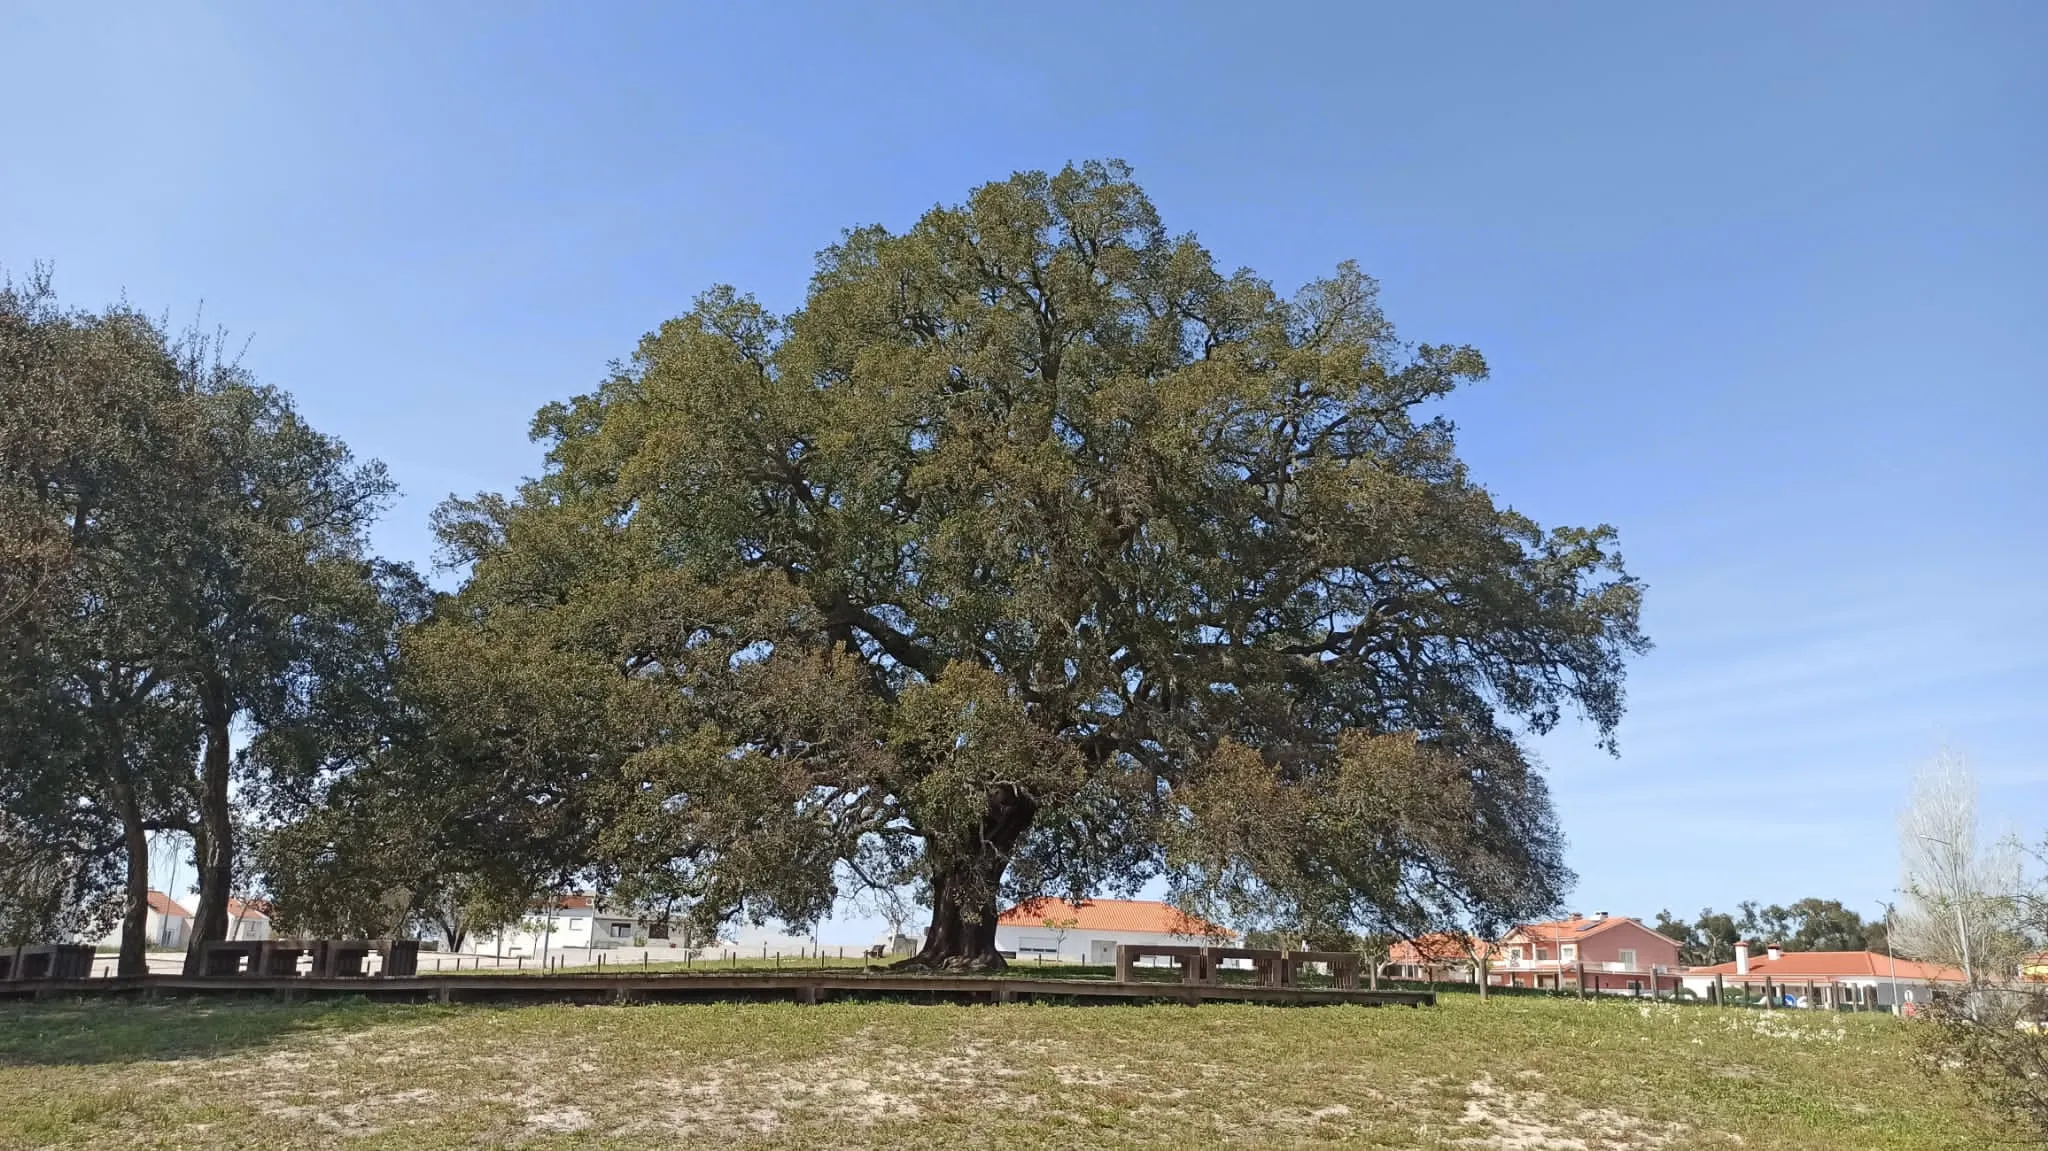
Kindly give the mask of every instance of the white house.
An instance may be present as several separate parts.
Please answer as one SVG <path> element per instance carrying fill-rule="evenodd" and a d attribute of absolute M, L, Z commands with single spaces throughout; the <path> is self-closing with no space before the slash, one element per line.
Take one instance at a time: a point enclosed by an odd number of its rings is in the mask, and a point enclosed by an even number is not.
<path fill-rule="evenodd" d="M 567 894 L 534 909 L 527 918 L 501 932 L 480 932 L 468 944 L 473 953 L 507 958 L 538 955 L 545 946 L 548 950 L 678 945 L 679 941 L 651 937 L 658 928 L 645 916 L 631 911 L 606 908 L 588 894 Z"/>
<path fill-rule="evenodd" d="M 270 939 L 271 933 L 268 905 L 259 901 L 247 901 L 232 898 L 228 899 L 228 939 L 258 941 Z"/>
<path fill-rule="evenodd" d="M 147 893 L 148 910 L 145 929 L 146 947 L 150 950 L 181 950 L 187 946 L 191 933 L 192 917 L 189 911 L 162 892 L 152 890 Z M 121 944 L 121 929 L 117 923 L 111 934 L 100 942 L 100 946 L 117 947 Z"/>
<path fill-rule="evenodd" d="M 1765 995 L 1794 1006 L 1845 1009 L 1880 1009 L 1906 1014 L 1929 1002 L 1936 987 L 1961 987 L 1964 974 L 1956 968 L 1865 951 L 1787 952 L 1773 945 L 1753 957 L 1750 943 L 1736 945 L 1736 960 L 1724 964 L 1686 969 L 1683 974 L 1684 987 L 1702 999 L 1712 993 L 1717 981 L 1729 995 L 1745 992 L 1753 997 Z"/>
<path fill-rule="evenodd" d="M 1192 917 L 1178 909 L 1157 901 L 1107 900 L 1088 899 L 1078 903 L 1040 899 L 1015 906 L 997 918 L 996 950 L 1018 960 L 1113 965 L 1118 944 L 1191 945 L 1236 943 L 1236 932 Z"/>
<path fill-rule="evenodd" d="M 192 913 L 165 893 L 152 890 L 147 893 L 148 910 L 145 930 L 148 950 L 182 950 L 188 946 L 194 919 Z M 228 902 L 228 940 L 261 940 L 271 938 L 267 903 L 230 898 Z M 117 925 L 111 933 L 100 946 L 119 947 L 121 930 Z"/>
<path fill-rule="evenodd" d="M 706 942 L 703 946 L 710 951 L 732 950 L 743 956 L 780 955 L 794 956 L 811 953 L 817 946 L 812 935 L 799 935 L 780 930 L 774 922 L 758 925 L 742 922 L 729 928 L 729 938 Z"/>

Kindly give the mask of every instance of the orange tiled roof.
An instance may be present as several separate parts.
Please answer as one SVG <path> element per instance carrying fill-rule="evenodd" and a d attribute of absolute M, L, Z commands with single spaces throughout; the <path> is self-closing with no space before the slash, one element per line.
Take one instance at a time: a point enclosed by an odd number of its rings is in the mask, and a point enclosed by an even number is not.
<path fill-rule="evenodd" d="M 147 901 L 149 909 L 163 916 L 179 918 L 191 918 L 190 913 L 166 894 L 152 889 L 147 894 Z"/>
<path fill-rule="evenodd" d="M 245 901 L 231 897 L 228 901 L 228 913 L 231 918 L 240 919 L 251 918 L 268 919 L 269 906 L 266 901 Z"/>
<path fill-rule="evenodd" d="M 1235 932 L 1221 926 L 1190 916 L 1176 908 L 1158 901 L 1106 900 L 1089 899 L 1078 904 L 1048 899 L 1037 899 L 1020 904 L 1001 914 L 998 919 L 999 925 L 1041 927 L 1047 919 L 1059 920 L 1072 919 L 1076 930 L 1149 932 L 1190 937 L 1235 937 Z"/>
<path fill-rule="evenodd" d="M 1623 916 L 1586 917 L 1575 915 L 1564 919 L 1520 925 L 1508 934 L 1508 939 L 1518 935 L 1533 941 L 1552 942 L 1571 942 L 1588 937 L 1621 924 L 1630 924 L 1650 930 L 1637 920 Z"/>
<path fill-rule="evenodd" d="M 1962 972 L 1954 967 L 1905 959 L 1867 951 L 1818 951 L 1814 952 L 1780 952 L 1780 958 L 1773 960 L 1765 953 L 1751 955 L 1748 978 L 1759 980 L 1767 976 L 1775 980 L 1866 978 L 1891 979 L 1895 970 L 1898 979 L 1916 982 L 1963 982 Z M 1736 963 L 1732 962 L 1691 969 L 1693 974 L 1736 976 Z"/>
<path fill-rule="evenodd" d="M 1408 965 L 1470 962 L 1474 954 L 1487 958 L 1496 957 L 1500 951 L 1499 946 L 1491 943 L 1480 944 L 1475 950 L 1470 937 L 1450 932 L 1437 932 L 1423 935 L 1415 939 L 1396 942 L 1389 949 L 1389 962 Z"/>
<path fill-rule="evenodd" d="M 530 910 L 536 912 L 545 912 L 551 909 L 555 912 L 591 909 L 595 907 L 593 895 L 585 893 L 565 893 L 554 896 L 552 900 L 545 898 L 535 898 L 530 905 Z"/>

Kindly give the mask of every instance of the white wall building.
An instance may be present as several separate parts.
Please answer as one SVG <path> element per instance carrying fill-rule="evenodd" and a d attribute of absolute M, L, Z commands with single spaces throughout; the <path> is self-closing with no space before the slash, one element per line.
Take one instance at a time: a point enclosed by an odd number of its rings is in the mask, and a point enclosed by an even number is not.
<path fill-rule="evenodd" d="M 146 947 L 150 950 L 181 950 L 187 947 L 191 935 L 192 917 L 190 912 L 163 892 L 151 890 L 147 894 L 148 909 L 145 929 Z M 121 942 L 121 926 L 117 923 L 111 933 L 99 942 L 99 946 L 118 947 Z"/>
<path fill-rule="evenodd" d="M 1774 1000 L 1793 1006 L 1839 1009 L 1878 1009 L 1907 1014 L 1930 1001 L 1937 987 L 1957 988 L 1965 983 L 1960 969 L 1872 952 L 1787 952 L 1773 945 L 1754 955 L 1747 941 L 1736 946 L 1737 959 L 1730 963 L 1685 969 L 1682 977 L 1685 988 L 1701 999 L 1712 994 L 1717 982 L 1731 998 L 1742 993 L 1756 999 L 1767 994 Z"/>
<path fill-rule="evenodd" d="M 538 956 L 544 948 L 551 952 L 562 949 L 597 949 L 680 946 L 682 940 L 651 937 L 657 929 L 649 919 L 636 913 L 605 908 L 588 894 L 569 894 L 531 911 L 525 919 L 501 932 L 479 932 L 466 944 L 470 953 L 508 958 Z"/>
<path fill-rule="evenodd" d="M 1113 965 L 1118 944 L 1187 945 L 1235 945 L 1236 932 L 1189 917 L 1178 909 L 1157 901 L 1090 900 L 1078 904 L 1051 900 L 1035 900 L 1003 912 L 996 924 L 996 948 L 1019 963 L 1037 961 Z"/>
<path fill-rule="evenodd" d="M 267 905 L 259 902 L 248 902 L 230 897 L 228 901 L 228 940 L 262 941 L 271 938 L 271 926 L 267 911 Z"/>

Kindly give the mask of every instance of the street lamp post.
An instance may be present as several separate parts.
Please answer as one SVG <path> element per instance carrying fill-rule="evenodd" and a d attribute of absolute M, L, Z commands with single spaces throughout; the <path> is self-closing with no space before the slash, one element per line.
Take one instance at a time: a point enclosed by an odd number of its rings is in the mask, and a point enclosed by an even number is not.
<path fill-rule="evenodd" d="M 1884 910 L 1884 921 L 1886 932 L 1887 954 L 1891 980 L 1890 995 L 1894 1001 L 1893 1006 L 1896 1012 L 1898 1005 L 1898 990 L 1895 949 L 1892 940 L 1892 922 L 1893 904 L 1888 901 L 1879 901 Z"/>

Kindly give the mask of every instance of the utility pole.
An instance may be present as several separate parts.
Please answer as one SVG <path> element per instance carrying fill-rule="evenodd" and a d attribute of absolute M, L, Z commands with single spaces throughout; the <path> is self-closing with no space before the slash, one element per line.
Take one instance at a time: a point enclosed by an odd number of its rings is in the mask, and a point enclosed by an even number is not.
<path fill-rule="evenodd" d="M 1891 982 L 1891 994 L 1894 1000 L 1893 1008 L 1899 1007 L 1896 1001 L 1898 994 L 1895 951 L 1891 936 L 1893 905 L 1888 901 L 1881 901 L 1885 913 L 1884 920 L 1886 928 L 1887 951 Z"/>

